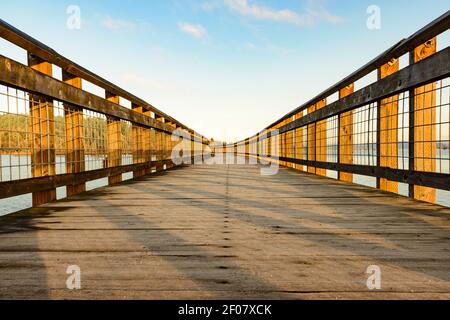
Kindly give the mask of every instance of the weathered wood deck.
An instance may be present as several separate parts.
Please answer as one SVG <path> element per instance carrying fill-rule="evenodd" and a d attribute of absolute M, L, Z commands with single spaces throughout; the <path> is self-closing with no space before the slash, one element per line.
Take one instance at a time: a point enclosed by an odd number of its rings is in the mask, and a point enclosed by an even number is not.
<path fill-rule="evenodd" d="M 0 299 L 19 298 L 59 299 L 84 298 L 152 299 L 201 298 L 332 298 L 394 299 L 401 298 L 450 298 L 450 210 L 434 205 L 417 202 L 360 186 L 346 184 L 285 169 L 275 176 L 262 177 L 257 166 L 190 166 L 81 195 L 71 200 L 57 202 L 0 219 Z M 369 291 L 366 286 L 366 268 L 374 263 L 382 269 L 382 291 Z M 66 289 L 66 268 L 70 265 L 79 265 L 82 273 L 82 290 L 72 291 Z"/>

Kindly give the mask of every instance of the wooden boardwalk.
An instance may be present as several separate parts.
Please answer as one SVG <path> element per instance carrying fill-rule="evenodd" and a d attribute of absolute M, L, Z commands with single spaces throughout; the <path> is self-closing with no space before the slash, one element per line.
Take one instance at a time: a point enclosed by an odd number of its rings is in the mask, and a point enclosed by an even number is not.
<path fill-rule="evenodd" d="M 347 299 L 450 298 L 450 210 L 434 205 L 414 201 L 360 186 L 347 184 L 282 168 L 277 176 L 261 177 L 258 166 L 203 166 L 181 168 L 80 195 L 72 199 L 49 204 L 0 219 L 0 298 L 76 299 L 81 298 L 108 299 L 246 298 Z M 369 291 L 366 285 L 367 277 L 366 270 L 369 265 L 378 265 L 382 272 L 382 291 Z M 81 269 L 81 290 L 66 289 L 66 267 L 77 264 Z"/>

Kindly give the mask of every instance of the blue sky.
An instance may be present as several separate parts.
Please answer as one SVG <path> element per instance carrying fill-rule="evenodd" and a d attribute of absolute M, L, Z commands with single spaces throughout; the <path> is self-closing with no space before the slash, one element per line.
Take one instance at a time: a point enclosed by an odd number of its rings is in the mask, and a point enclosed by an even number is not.
<path fill-rule="evenodd" d="M 2 3 L 1 18 L 50 46 L 62 54 L 151 103 L 204 135 L 218 139 L 243 139 L 253 134 L 338 81 L 401 39 L 408 36 L 450 9 L 450 0 L 353 0 L 279 0 L 135 0 L 131 1 L 101 0 L 58 1 L 54 0 L 17 0 Z M 375 4 L 381 9 L 381 30 L 369 30 L 366 25 L 368 6 Z M 69 16 L 66 12 L 68 5 L 77 5 L 81 10 L 81 30 L 70 30 L 65 26 Z M 0 41 L 0 54 L 24 61 L 24 55 Z"/>

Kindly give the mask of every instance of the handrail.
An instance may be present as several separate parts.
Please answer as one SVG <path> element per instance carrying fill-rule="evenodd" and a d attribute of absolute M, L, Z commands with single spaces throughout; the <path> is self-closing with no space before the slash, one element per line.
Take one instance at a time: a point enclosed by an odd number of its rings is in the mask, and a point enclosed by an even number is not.
<path fill-rule="evenodd" d="M 155 113 L 158 117 L 163 117 L 171 122 L 176 124 L 182 128 L 187 130 L 194 131 L 183 124 L 147 102 L 123 89 L 72 61 L 61 55 L 51 48 L 39 41 L 9 24 L 0 18 L 0 37 L 22 48 L 28 52 L 37 56 L 53 64 L 58 66 L 74 75 L 92 83 L 112 93 L 122 97 L 142 107 L 146 110 Z"/>
<path fill-rule="evenodd" d="M 260 133 L 275 126 L 285 120 L 289 118 L 337 92 L 341 89 L 351 84 L 376 70 L 394 58 L 398 58 L 407 53 L 428 40 L 444 32 L 450 28 L 450 10 L 409 37 L 400 41 L 365 65 L 359 69 L 324 91 L 312 99 L 303 104 L 268 126 L 263 130 Z"/>
<path fill-rule="evenodd" d="M 26 50 L 28 54 L 28 66 L 0 54 L 0 158 L 0 199 L 31 193 L 34 207 L 57 199 L 56 188 L 66 187 L 67 196 L 70 197 L 86 191 L 86 182 L 108 177 L 108 186 L 121 182 L 123 174 L 132 172 L 134 178 L 173 168 L 179 164 L 171 157 L 179 135 L 177 129 L 184 129 L 183 144 L 190 142 L 190 151 L 183 149 L 182 160 L 183 164 L 196 163 L 204 158 L 203 151 L 211 143 L 208 139 L 146 102 L 59 54 L 49 47 L 0 19 L 0 37 Z M 82 80 L 89 81 L 105 90 L 105 98 L 83 90 Z M 62 68 L 62 81 L 53 77 L 52 64 Z M 131 109 L 120 105 L 120 97 L 131 101 Z M 172 139 L 174 131 L 177 139 Z"/>

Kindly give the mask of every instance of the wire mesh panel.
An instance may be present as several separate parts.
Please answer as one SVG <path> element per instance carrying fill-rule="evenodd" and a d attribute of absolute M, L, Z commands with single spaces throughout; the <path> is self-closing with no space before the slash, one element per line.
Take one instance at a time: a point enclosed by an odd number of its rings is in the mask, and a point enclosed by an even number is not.
<path fill-rule="evenodd" d="M 334 116 L 327 119 L 326 134 L 326 154 L 325 156 L 327 160 L 326 161 L 331 163 L 335 163 L 338 161 L 338 157 L 339 129 L 339 120 L 338 116 Z"/>
<path fill-rule="evenodd" d="M 352 152 L 353 156 L 352 163 L 358 165 L 377 166 L 377 160 L 376 148 L 377 138 L 377 130 L 376 126 L 377 120 L 377 105 L 375 103 L 355 109 L 353 112 L 352 131 L 352 146 L 344 149 Z"/>
<path fill-rule="evenodd" d="M 43 100 L 38 96 L 30 96 L 29 111 L 30 124 L 29 128 L 31 136 L 31 152 L 32 174 L 33 177 L 39 177 L 52 175 L 56 175 L 55 142 L 55 117 L 53 104 L 47 100 Z"/>
<path fill-rule="evenodd" d="M 0 181 L 7 181 L 31 178 L 31 143 L 29 110 L 29 96 L 26 92 L 0 85 L 0 146 L 1 150 L 0 157 Z"/>
<path fill-rule="evenodd" d="M 139 141 L 133 142 L 132 139 L 132 126 L 131 122 L 123 120 L 120 121 L 121 129 L 121 136 L 120 140 L 121 146 L 120 150 L 121 156 L 121 165 L 128 165 L 133 164 L 133 143 L 139 144 Z"/>
<path fill-rule="evenodd" d="M 415 90 L 415 116 L 414 133 L 415 139 L 414 148 L 415 152 L 414 157 L 415 170 L 426 172 L 449 173 L 449 114 L 450 82 L 448 78 L 422 87 Z"/>
<path fill-rule="evenodd" d="M 436 172 L 446 174 L 450 174 L 450 153 L 449 155 L 450 147 L 450 78 L 447 78 L 436 83 L 436 106 L 435 104 L 436 112 L 436 133 L 437 147 Z"/>
<path fill-rule="evenodd" d="M 72 106 L 68 104 L 64 104 L 64 119 L 65 129 L 64 127 L 66 146 L 65 145 L 66 153 L 66 163 L 67 173 L 78 173 L 86 170 L 85 141 L 85 134 L 84 130 L 85 126 L 84 117 L 82 108 Z M 63 132 L 57 128 L 57 132 Z M 57 157 L 59 152 L 57 147 Z"/>
<path fill-rule="evenodd" d="M 53 135 L 55 136 L 51 139 L 54 141 L 56 174 L 63 174 L 67 173 L 67 166 L 76 166 L 75 159 L 70 159 L 71 163 L 68 163 L 66 154 L 68 153 L 66 135 L 66 118 L 65 120 L 66 109 L 62 103 L 57 101 L 53 101 L 54 123 L 54 127 L 55 129 Z"/>
<path fill-rule="evenodd" d="M 96 112 L 85 110 L 83 111 L 84 141 L 85 163 L 85 170 L 89 171 L 92 170 L 102 169 L 107 167 L 108 148 L 107 131 L 107 120 L 106 116 Z"/>

